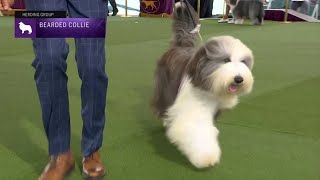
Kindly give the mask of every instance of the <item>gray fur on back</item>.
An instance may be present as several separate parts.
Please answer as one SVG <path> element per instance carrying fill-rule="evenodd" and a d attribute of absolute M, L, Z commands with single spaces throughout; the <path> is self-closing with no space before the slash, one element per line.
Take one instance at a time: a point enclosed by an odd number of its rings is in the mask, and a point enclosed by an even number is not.
<path fill-rule="evenodd" d="M 187 1 L 182 2 L 177 2 L 181 4 L 176 6 L 172 17 L 173 21 L 172 25 L 173 37 L 170 48 L 165 52 L 157 63 L 157 67 L 155 71 L 155 80 L 154 95 L 152 101 L 152 105 L 155 112 L 160 117 L 164 116 L 166 109 L 173 104 L 177 95 L 183 75 L 186 73 L 186 68 L 191 60 L 193 54 L 196 49 L 195 47 L 196 45 L 197 34 L 190 33 L 199 23 L 199 19 L 197 14 L 192 7 Z"/>

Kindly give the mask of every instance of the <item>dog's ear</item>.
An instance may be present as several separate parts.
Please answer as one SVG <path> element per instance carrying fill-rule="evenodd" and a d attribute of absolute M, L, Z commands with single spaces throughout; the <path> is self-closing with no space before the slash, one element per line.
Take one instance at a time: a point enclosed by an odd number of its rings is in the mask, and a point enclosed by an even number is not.
<path fill-rule="evenodd" d="M 205 48 L 207 57 L 212 61 L 223 61 L 227 58 L 230 58 L 232 53 L 233 49 L 238 50 L 242 55 L 243 56 L 241 60 L 245 62 L 249 69 L 252 69 L 254 61 L 254 57 L 252 52 L 250 48 L 243 44 L 240 40 L 230 36 L 222 36 L 218 37 L 212 38 L 207 41 L 204 46 Z"/>
<path fill-rule="evenodd" d="M 209 39 L 204 45 L 204 46 L 206 53 L 207 57 L 212 60 L 216 60 L 221 58 L 222 57 L 226 55 L 226 52 L 222 45 L 222 41 L 221 40 L 213 39 Z"/>
<path fill-rule="evenodd" d="M 170 99 L 172 99 L 172 96 L 170 90 L 171 89 L 170 84 L 169 70 L 166 66 L 160 65 L 158 65 L 155 74 L 154 94 L 151 104 L 156 115 L 159 117 L 163 116 L 169 103 Z"/>
<path fill-rule="evenodd" d="M 165 115 L 167 108 L 173 104 L 179 91 L 182 75 L 184 73 L 186 65 L 188 61 L 185 60 L 186 56 L 181 52 L 169 51 L 164 54 L 159 62 L 158 62 L 155 74 L 154 95 L 152 101 L 152 105 L 155 112 L 159 117 L 163 117 Z M 172 56 L 179 57 L 178 59 L 172 59 Z M 182 61 L 185 64 L 181 64 Z"/>
<path fill-rule="evenodd" d="M 221 60 L 225 54 L 221 49 L 222 49 L 219 44 L 220 43 L 216 42 L 212 41 L 213 42 L 208 42 L 203 45 L 196 51 L 188 68 L 188 72 L 190 76 L 194 85 L 203 89 L 204 90 L 208 90 L 212 88 L 212 82 L 207 80 L 215 70 L 220 66 L 221 62 Z"/>
<path fill-rule="evenodd" d="M 254 65 L 254 56 L 252 51 L 250 50 L 249 49 L 249 54 L 245 60 L 244 60 L 246 65 L 248 66 L 250 70 L 252 70 Z"/>
<path fill-rule="evenodd" d="M 204 61 L 208 58 L 207 55 L 206 50 L 204 46 L 201 46 L 196 52 L 193 57 L 191 62 L 189 63 L 188 67 L 188 71 L 190 76 L 193 77 L 197 74 L 197 69 L 198 69 L 200 64 L 203 63 L 200 61 Z"/>
<path fill-rule="evenodd" d="M 197 86 L 203 86 L 205 85 L 204 80 L 201 74 L 201 72 L 206 63 L 209 59 L 206 51 L 205 46 L 201 46 L 196 52 L 193 57 L 191 62 L 189 63 L 188 68 L 188 73 L 191 78 L 194 85 Z"/>
<path fill-rule="evenodd" d="M 193 59 L 193 63 L 197 63 L 192 66 L 196 65 L 199 66 L 199 63 L 203 63 L 206 60 L 214 60 L 219 58 L 225 54 L 222 50 L 221 46 L 219 42 L 215 40 L 210 40 L 201 46 L 199 48 L 196 52 Z"/>

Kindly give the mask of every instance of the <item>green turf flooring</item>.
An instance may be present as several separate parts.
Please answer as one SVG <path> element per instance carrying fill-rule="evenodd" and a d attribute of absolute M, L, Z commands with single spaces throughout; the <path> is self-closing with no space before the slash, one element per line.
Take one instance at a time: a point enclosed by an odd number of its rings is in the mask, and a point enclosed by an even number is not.
<path fill-rule="evenodd" d="M 250 96 L 242 98 L 240 104 L 233 110 L 222 115 L 218 123 L 222 153 L 221 164 L 206 170 L 196 170 L 189 163 L 166 139 L 160 123 L 151 113 L 148 104 L 152 91 L 152 78 L 156 60 L 166 48 L 171 37 L 169 19 L 151 18 L 117 18 L 109 17 L 107 37 L 107 71 L 110 79 L 107 102 L 107 121 L 104 136 L 104 142 L 101 152 L 109 173 L 105 179 L 112 180 L 255 180 L 320 180 L 320 109 L 320 24 L 304 23 L 295 23 L 285 24 L 274 22 L 267 22 L 261 27 L 245 25 L 238 26 L 227 24 L 220 24 L 212 20 L 202 21 L 202 35 L 205 40 L 211 36 L 230 35 L 238 37 L 253 50 L 255 57 L 255 66 L 253 72 L 255 79 L 254 90 Z M 36 179 L 47 161 L 47 144 L 42 125 L 40 108 L 33 78 L 34 69 L 30 66 L 34 56 L 30 39 L 13 39 L 13 18 L 0 18 L 0 180 L 29 180 Z M 80 95 L 80 84 L 74 58 L 74 41 L 68 38 L 71 48 L 68 61 L 69 90 L 72 127 L 72 147 L 76 156 L 77 168 L 67 179 L 76 180 L 81 179 L 80 168 L 81 164 L 80 143 L 82 123 L 80 113 L 81 102 Z"/>

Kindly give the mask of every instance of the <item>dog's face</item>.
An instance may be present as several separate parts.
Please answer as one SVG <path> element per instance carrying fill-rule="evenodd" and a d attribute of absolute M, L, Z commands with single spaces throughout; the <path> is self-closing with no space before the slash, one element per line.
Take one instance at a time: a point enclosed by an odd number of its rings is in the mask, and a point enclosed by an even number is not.
<path fill-rule="evenodd" d="M 204 90 L 208 91 L 218 96 L 233 95 L 243 95 L 247 94 L 251 92 L 254 80 L 251 71 L 253 64 L 254 60 L 253 55 L 250 49 L 239 40 L 229 36 L 222 36 L 210 39 L 209 39 L 207 43 L 198 50 L 190 64 L 190 69 L 189 74 L 192 78 L 192 83 Z"/>

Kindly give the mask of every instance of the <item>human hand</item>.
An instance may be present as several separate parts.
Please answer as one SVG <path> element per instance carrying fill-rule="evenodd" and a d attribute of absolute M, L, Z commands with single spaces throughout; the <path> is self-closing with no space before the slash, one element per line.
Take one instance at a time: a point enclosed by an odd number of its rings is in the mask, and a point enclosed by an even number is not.
<path fill-rule="evenodd" d="M 11 10 L 11 6 L 14 4 L 14 0 L 0 0 L 0 10 Z"/>

